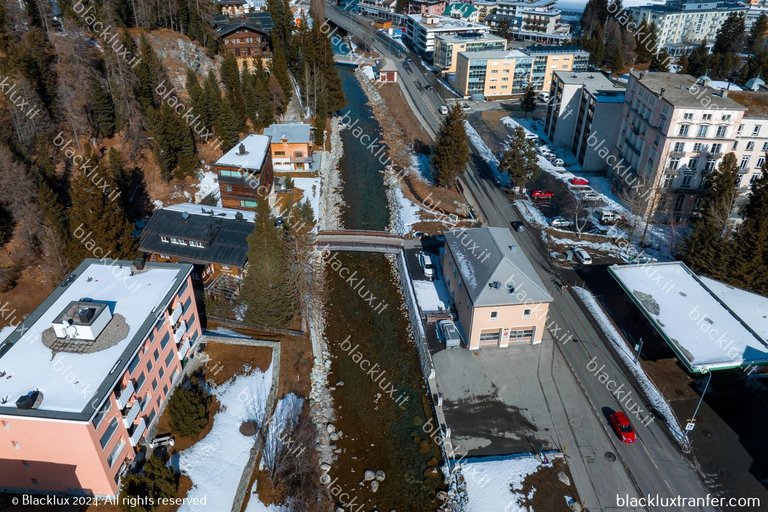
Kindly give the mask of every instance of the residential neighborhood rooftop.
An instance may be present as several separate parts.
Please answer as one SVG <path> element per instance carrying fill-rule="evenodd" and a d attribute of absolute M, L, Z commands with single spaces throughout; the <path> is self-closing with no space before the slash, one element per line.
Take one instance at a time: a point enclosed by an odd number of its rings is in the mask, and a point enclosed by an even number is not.
<path fill-rule="evenodd" d="M 467 291 L 475 307 L 546 302 L 552 302 L 553 299 L 509 229 L 482 227 L 445 232 L 445 244 L 451 251 L 467 286 Z"/>
<path fill-rule="evenodd" d="M 717 108 L 731 110 L 746 110 L 746 108 L 729 96 L 723 96 L 722 92 L 702 84 L 695 78 L 689 75 L 661 72 L 652 72 L 632 71 L 631 75 L 642 85 L 674 106 L 685 108 L 710 109 Z"/>
<path fill-rule="evenodd" d="M 264 135 L 271 137 L 272 143 L 284 140 L 290 143 L 308 143 L 312 142 L 312 129 L 310 125 L 305 123 L 287 123 L 285 124 L 273 124 L 264 129 Z"/>
<path fill-rule="evenodd" d="M 192 265 L 180 264 L 146 263 L 143 270 L 134 269 L 129 261 L 109 261 L 86 259 L 0 344 L 0 397 L 7 403 L 0 403 L 0 414 L 80 420 L 87 420 L 100 405 L 106 395 L 111 391 L 143 341 L 163 313 L 168 303 L 185 281 L 192 269 Z M 55 350 L 46 346 L 45 337 L 56 340 L 53 325 L 72 303 L 94 303 L 94 309 L 100 310 L 107 306 L 112 316 L 104 330 L 106 334 L 112 323 L 118 322 L 110 340 L 99 350 L 76 352 Z M 27 409 L 17 408 L 16 401 L 20 398 L 36 392 L 39 404 L 35 407 Z M 74 344 L 88 345 L 100 342 L 98 338 L 90 341 L 69 340 Z"/>
<path fill-rule="evenodd" d="M 215 165 L 220 166 L 232 167 L 240 169 L 260 169 L 268 153 L 271 138 L 265 135 L 250 134 L 228 151 L 220 158 L 216 161 Z"/>

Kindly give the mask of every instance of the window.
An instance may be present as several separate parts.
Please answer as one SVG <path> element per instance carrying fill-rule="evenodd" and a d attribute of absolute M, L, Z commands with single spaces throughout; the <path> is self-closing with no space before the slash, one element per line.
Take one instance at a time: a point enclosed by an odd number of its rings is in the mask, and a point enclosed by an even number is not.
<path fill-rule="evenodd" d="M 490 314 L 490 319 L 493 320 L 498 319 L 498 311 L 491 311 Z"/>
<path fill-rule="evenodd" d="M 663 186 L 664 188 L 668 188 L 671 186 L 674 179 L 674 176 L 672 175 L 665 175 L 664 178 Z"/>
<path fill-rule="evenodd" d="M 125 441 L 122 439 L 120 439 L 113 449 L 108 458 L 107 461 L 110 468 L 114 466 L 118 456 L 119 456 L 123 449 L 125 445 Z"/>
<path fill-rule="evenodd" d="M 255 208 L 256 206 L 256 201 L 240 200 L 240 206 L 242 207 Z"/>
<path fill-rule="evenodd" d="M 533 335 L 533 329 L 526 330 L 511 330 L 509 334 L 510 339 L 516 339 L 531 338 Z"/>
<path fill-rule="evenodd" d="M 192 300 L 192 296 L 191 296 L 187 298 L 187 299 L 184 303 L 183 308 L 184 306 L 184 311 L 187 311 L 191 305 Z"/>
<path fill-rule="evenodd" d="M 157 388 L 158 383 L 156 379 L 153 379 L 152 384 L 152 389 L 154 392 Z"/>
<path fill-rule="evenodd" d="M 698 126 L 697 137 L 706 137 L 708 130 L 709 127 L 705 125 Z"/>
<path fill-rule="evenodd" d="M 523 318 L 530 318 L 532 313 L 532 310 L 530 309 L 525 309 L 523 314 Z"/>
<path fill-rule="evenodd" d="M 743 133 L 744 124 L 740 125 L 739 126 L 737 129 L 737 135 L 741 135 L 742 131 Z"/>
<path fill-rule="evenodd" d="M 165 349 L 170 339 L 170 334 L 167 330 L 166 333 L 162 339 L 160 343 L 161 347 L 161 349 Z"/>
<path fill-rule="evenodd" d="M 678 167 L 680 162 L 680 158 L 670 158 L 668 166 L 668 170 L 677 170 Z"/>
<path fill-rule="evenodd" d="M 156 361 L 158 360 L 160 355 L 159 350 L 155 349 L 154 354 L 153 352 L 153 357 L 154 361 Z"/>
<path fill-rule="evenodd" d="M 763 144 L 762 149 L 763 152 L 768 152 L 768 142 L 767 142 Z"/>
<path fill-rule="evenodd" d="M 275 156 L 285 156 L 285 151 L 275 151 Z"/>
<path fill-rule="evenodd" d="M 156 414 L 156 410 L 153 408 L 147 417 L 147 424 L 150 426 Z"/>
<path fill-rule="evenodd" d="M 681 142 L 677 142 L 675 144 L 673 152 L 680 153 L 684 152 L 685 143 Z"/>
<path fill-rule="evenodd" d="M 168 391 L 169 389 L 167 385 L 164 385 L 163 388 L 163 392 L 164 396 L 166 396 L 168 395 Z"/>
<path fill-rule="evenodd" d="M 226 185 L 226 191 L 228 192 L 232 192 L 232 190 L 233 190 L 231 185 Z"/>
<path fill-rule="evenodd" d="M 139 390 L 140 391 L 143 385 L 146 380 L 145 372 L 141 372 L 136 381 L 136 385 L 135 387 L 138 393 Z"/>
<path fill-rule="evenodd" d="M 686 188 L 691 186 L 692 178 L 693 180 L 693 175 L 689 173 L 685 173 L 685 174 L 682 181 L 681 187 L 686 187 Z"/>
<path fill-rule="evenodd" d="M 691 158 L 689 161 L 687 166 L 689 170 L 696 170 L 697 166 L 698 160 L 697 158 Z"/>
<path fill-rule="evenodd" d="M 29 461 L 25 460 L 22 461 L 23 467 L 28 468 L 30 467 L 30 465 Z"/>
<path fill-rule="evenodd" d="M 721 118 L 722 121 L 729 121 L 731 119 L 731 115 L 729 114 L 727 115 L 723 115 Z"/>
<path fill-rule="evenodd" d="M 716 159 L 707 159 L 704 170 L 706 172 L 710 172 L 714 170 L 716 162 Z"/>
<path fill-rule="evenodd" d="M 702 143 L 695 143 L 693 149 L 694 152 L 701 152 L 703 147 Z"/>
<path fill-rule="evenodd" d="M 689 132 L 690 128 L 691 125 L 682 125 L 680 127 L 678 135 L 681 136 L 687 136 Z"/>
<path fill-rule="evenodd" d="M 187 243 L 185 240 L 172 237 L 171 236 L 170 241 L 172 244 L 183 245 L 187 245 Z"/>
<path fill-rule="evenodd" d="M 758 156 L 757 162 L 755 167 L 758 168 L 762 168 L 765 162 L 765 156 L 760 156 L 759 158 Z"/>
<path fill-rule="evenodd" d="M 12 440 L 11 442 L 14 449 L 20 449 L 20 443 L 18 441 Z"/>
<path fill-rule="evenodd" d="M 168 237 L 161 235 L 161 237 L 160 237 L 162 242 L 166 243 L 170 242 L 169 241 Z"/>
<path fill-rule="evenodd" d="M 752 135 L 754 136 L 758 136 L 760 133 L 761 129 L 761 125 L 756 125 L 753 129 Z"/>
<path fill-rule="evenodd" d="M 494 330 L 492 331 L 481 331 L 480 338 L 480 342 L 489 341 L 498 341 L 500 337 L 500 334 L 498 330 Z"/>
<path fill-rule="evenodd" d="M 760 179 L 761 175 L 759 174 L 753 174 L 750 178 L 750 183 L 753 183 Z"/>
<path fill-rule="evenodd" d="M 98 411 L 93 420 L 92 423 L 95 429 L 98 429 L 102 421 L 109 411 L 111 407 L 111 403 L 108 399 L 103 405 L 101 409 Z"/>
<path fill-rule="evenodd" d="M 684 113 L 684 119 L 687 120 L 691 120 L 693 117 L 693 113 Z"/>
<path fill-rule="evenodd" d="M 721 152 L 722 144 L 718 143 L 712 145 L 711 152 L 713 154 L 718 154 Z"/>
<path fill-rule="evenodd" d="M 102 449 L 103 449 L 108 445 L 111 438 L 118 426 L 118 422 L 116 418 L 113 418 L 107 429 L 105 431 L 100 440 L 100 444 Z"/>
<path fill-rule="evenodd" d="M 749 156 L 743 156 L 739 166 L 740 171 L 741 170 L 747 169 L 749 164 L 750 158 Z"/>
<path fill-rule="evenodd" d="M 164 375 L 165 371 L 163 367 L 161 366 L 159 369 L 158 373 L 160 378 L 162 378 Z"/>
<path fill-rule="evenodd" d="M 174 356 L 174 352 L 172 350 L 168 355 L 165 360 L 165 366 L 168 367 L 169 367 L 172 361 Z"/>
<path fill-rule="evenodd" d="M 703 205 L 703 197 L 699 196 L 694 201 L 693 208 L 692 206 L 693 211 L 700 211 Z"/>
<path fill-rule="evenodd" d="M 745 151 L 751 151 L 754 149 L 755 143 L 754 141 L 749 141 L 746 146 Z"/>
<path fill-rule="evenodd" d="M 242 173 L 239 171 L 233 171 L 221 170 L 219 174 L 223 177 L 240 178 L 242 178 L 244 173 Z"/>
<path fill-rule="evenodd" d="M 153 362 L 150 360 L 148 360 L 147 363 L 147 372 L 150 374 L 153 368 Z"/>
<path fill-rule="evenodd" d="M 738 147 L 739 141 L 734 141 L 733 145 L 732 150 L 736 150 Z"/>
<path fill-rule="evenodd" d="M 10 429 L 10 423 L 6 421 L 2 421 L 2 425 L 4 429 Z"/>
<path fill-rule="evenodd" d="M 676 200 L 674 207 L 675 210 L 678 211 L 682 210 L 685 203 L 685 196 L 683 195 L 679 195 Z"/>
<path fill-rule="evenodd" d="M 712 114 L 703 114 L 703 116 L 702 116 L 704 121 L 710 121 L 712 117 Z"/>
<path fill-rule="evenodd" d="M 191 240 L 189 241 L 189 245 L 193 247 L 203 248 L 206 246 L 202 243 L 197 241 Z"/>
<path fill-rule="evenodd" d="M 727 130 L 727 126 L 718 126 L 717 129 L 716 133 L 716 137 L 721 138 L 725 137 L 726 135 Z"/>

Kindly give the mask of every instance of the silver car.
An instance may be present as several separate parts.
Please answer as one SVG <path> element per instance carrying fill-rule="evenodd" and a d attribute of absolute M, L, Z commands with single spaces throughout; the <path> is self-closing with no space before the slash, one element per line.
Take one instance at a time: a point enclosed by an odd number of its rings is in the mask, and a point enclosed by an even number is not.
<path fill-rule="evenodd" d="M 450 320 L 439 320 L 436 325 L 438 338 L 442 341 L 447 348 L 460 347 L 462 342 L 460 334 L 454 322 Z"/>

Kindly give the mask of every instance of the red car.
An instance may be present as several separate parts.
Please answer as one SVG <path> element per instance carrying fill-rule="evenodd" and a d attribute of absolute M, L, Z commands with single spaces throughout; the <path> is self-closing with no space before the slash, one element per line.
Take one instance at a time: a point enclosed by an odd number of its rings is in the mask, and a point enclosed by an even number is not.
<path fill-rule="evenodd" d="M 590 183 L 587 179 L 579 177 L 575 177 L 569 181 L 573 185 L 587 185 Z"/>
<path fill-rule="evenodd" d="M 622 441 L 622 442 L 630 444 L 636 442 L 636 434 L 626 414 L 622 412 L 616 412 L 610 415 L 610 422 L 613 429 Z"/>
<path fill-rule="evenodd" d="M 530 194 L 532 198 L 550 198 L 554 196 L 554 193 L 550 191 L 546 190 L 533 190 Z"/>

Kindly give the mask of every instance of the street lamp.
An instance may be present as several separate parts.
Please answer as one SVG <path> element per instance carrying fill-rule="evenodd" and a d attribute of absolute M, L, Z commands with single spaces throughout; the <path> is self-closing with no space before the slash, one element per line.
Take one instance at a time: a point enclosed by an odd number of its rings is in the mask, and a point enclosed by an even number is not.
<path fill-rule="evenodd" d="M 688 446 L 688 433 L 693 430 L 696 422 L 696 416 L 703 401 L 703 399 L 706 393 L 712 377 L 712 372 L 707 369 L 708 378 L 703 391 L 695 409 L 691 419 L 687 422 L 684 434 L 684 446 Z"/>

